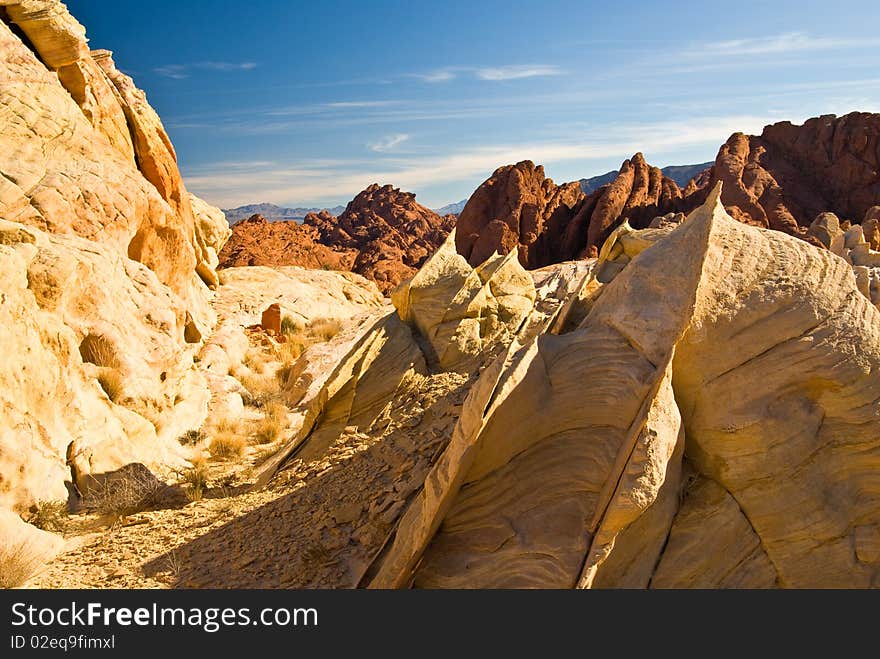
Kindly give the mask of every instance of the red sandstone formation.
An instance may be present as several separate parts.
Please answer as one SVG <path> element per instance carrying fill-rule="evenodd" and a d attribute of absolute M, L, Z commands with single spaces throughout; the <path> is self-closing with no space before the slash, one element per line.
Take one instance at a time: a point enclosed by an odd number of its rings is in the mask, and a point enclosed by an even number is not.
<path fill-rule="evenodd" d="M 292 222 L 269 222 L 258 215 L 233 225 L 233 235 L 220 255 L 221 267 L 248 265 L 297 265 L 314 268 L 328 268 L 353 271 L 373 280 L 383 292 L 389 293 L 404 279 L 408 278 L 442 242 L 454 226 L 455 216 L 442 217 L 417 203 L 414 195 L 387 185 L 383 187 L 374 184 L 356 196 L 338 218 L 325 211 L 307 214 L 302 225 Z"/>
<path fill-rule="evenodd" d="M 518 244 L 522 265 L 533 269 L 559 261 L 593 255 L 612 230 L 626 219 L 636 228 L 646 227 L 654 217 L 671 212 L 690 211 L 704 201 L 707 193 L 719 179 L 723 184 L 722 202 L 732 217 L 749 224 L 776 229 L 818 243 L 806 231 L 820 212 L 833 212 L 845 221 L 862 222 L 868 243 L 880 247 L 880 232 L 875 223 L 880 211 L 880 161 L 880 114 L 852 113 L 839 118 L 832 115 L 807 120 L 801 127 L 784 122 L 767 126 L 760 136 L 732 135 L 720 149 L 714 165 L 694 178 L 682 191 L 674 181 L 663 176 L 660 170 L 647 164 L 640 153 L 624 162 L 615 180 L 586 196 L 578 196 L 569 183 L 558 186 L 544 176 L 543 168 L 528 161 L 500 168 L 475 191 L 459 218 L 456 247 L 474 265 L 497 251 L 506 253 Z"/>
<path fill-rule="evenodd" d="M 291 221 L 270 222 L 259 215 L 255 215 L 234 225 L 231 237 L 219 254 L 220 267 L 297 265 L 308 268 L 350 270 L 357 254 L 352 250 L 335 250 L 318 242 L 319 234 L 313 227 L 299 224 Z"/>
<path fill-rule="evenodd" d="M 496 251 L 506 253 L 518 244 L 522 264 L 529 268 L 537 268 L 558 261 L 582 257 L 593 252 L 590 248 L 601 244 L 615 226 L 627 218 L 636 226 L 645 226 L 655 217 L 673 209 L 682 194 L 675 182 L 663 176 L 659 168 L 649 166 L 640 152 L 624 162 L 616 179 L 585 197 L 576 182 L 558 186 L 544 176 L 543 168 L 527 161 L 498 169 L 471 197 L 459 218 L 456 240 L 458 250 L 475 266 Z"/>
<path fill-rule="evenodd" d="M 501 167 L 473 193 L 459 216 L 456 232 L 456 244 L 458 251 L 474 265 L 481 263 L 495 252 L 508 253 L 518 244 L 520 262 L 530 269 L 546 264 L 551 256 L 546 250 L 552 241 L 541 240 L 550 227 L 559 227 L 567 224 L 584 195 L 577 182 L 557 186 L 551 179 L 545 177 L 543 167 L 534 165 L 531 161 L 523 161 L 514 165 Z"/>

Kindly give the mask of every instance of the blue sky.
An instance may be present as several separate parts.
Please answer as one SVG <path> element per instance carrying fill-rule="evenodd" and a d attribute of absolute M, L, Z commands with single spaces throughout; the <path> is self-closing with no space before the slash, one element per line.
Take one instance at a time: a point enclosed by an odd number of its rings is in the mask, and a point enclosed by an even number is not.
<path fill-rule="evenodd" d="M 542 164 L 557 183 L 607 172 L 638 150 L 658 166 L 712 161 L 720 144 L 733 131 L 758 132 L 765 123 L 855 110 L 880 111 L 880 3 L 871 2 L 590 2 L 307 2 L 284 0 L 199 0 L 67 0 L 68 7 L 87 28 L 92 47 L 113 49 L 117 66 L 132 75 L 159 113 L 175 145 L 188 188 L 210 202 L 225 207 L 266 201 L 283 205 L 316 206 L 345 203 L 370 182 L 390 183 L 416 193 L 420 203 L 434 207 L 465 198 L 498 166 L 528 158 Z"/>

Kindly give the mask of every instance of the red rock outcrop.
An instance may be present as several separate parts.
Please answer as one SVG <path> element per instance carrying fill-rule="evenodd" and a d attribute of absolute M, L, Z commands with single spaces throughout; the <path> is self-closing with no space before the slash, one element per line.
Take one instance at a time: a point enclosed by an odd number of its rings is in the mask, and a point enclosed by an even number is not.
<path fill-rule="evenodd" d="M 640 152 L 623 163 L 616 180 L 585 196 L 576 182 L 558 186 L 545 176 L 543 168 L 528 161 L 500 168 L 475 191 L 459 218 L 456 239 L 457 249 L 473 265 L 482 262 L 494 252 L 507 253 L 518 246 L 521 263 L 528 268 L 538 268 L 551 263 L 589 255 L 623 219 L 628 218 L 634 226 L 646 226 L 656 216 L 674 210 L 682 193 L 674 181 L 665 177 L 659 168 L 648 165 Z"/>
<path fill-rule="evenodd" d="M 254 215 L 233 226 L 231 236 L 219 255 L 221 267 L 259 266 L 278 266 L 295 265 L 316 269 L 350 270 L 357 254 L 352 250 L 335 250 L 318 242 L 320 234 L 314 227 L 291 221 L 270 222 L 260 215 Z"/>
<path fill-rule="evenodd" d="M 617 178 L 605 188 L 600 188 L 584 201 L 585 208 L 593 206 L 587 226 L 587 248 L 599 247 L 614 228 L 627 218 L 636 229 L 646 227 L 654 217 L 675 210 L 682 193 L 676 183 L 663 175 L 660 169 L 649 165 L 641 153 L 637 153 L 629 160 L 624 161 Z"/>
<path fill-rule="evenodd" d="M 872 208 L 880 203 L 880 114 L 854 112 L 839 118 L 831 115 L 810 119 L 801 126 L 783 122 L 767 126 L 759 137 L 735 132 L 720 149 L 713 166 L 692 179 L 683 191 L 657 168 L 647 164 L 641 152 L 624 162 L 615 180 L 584 197 L 571 194 L 569 183 L 558 186 L 544 176 L 543 168 L 528 161 L 500 168 L 473 193 L 460 218 L 456 237 L 459 252 L 475 265 L 496 251 L 506 253 L 518 244 L 522 265 L 534 269 L 559 261 L 593 255 L 615 227 L 627 219 L 634 228 L 646 228 L 653 218 L 672 212 L 689 212 L 704 202 L 709 190 L 719 181 L 723 182 L 722 202 L 730 215 L 743 223 L 779 230 L 819 244 L 806 232 L 814 218 L 822 212 L 833 212 L 843 221 L 862 222 L 868 244 L 880 245 L 880 232 L 873 221 L 880 211 Z"/>
<path fill-rule="evenodd" d="M 441 216 L 415 202 L 415 195 L 386 185 L 381 187 L 374 184 L 357 195 L 338 218 L 325 211 L 308 214 L 301 225 L 292 221 L 270 222 L 257 215 L 234 225 L 232 237 L 220 255 L 221 267 L 249 265 L 299 265 L 304 267 L 354 271 L 374 281 L 385 294 L 389 293 L 403 280 L 414 274 L 427 257 L 437 249 L 455 224 L 455 216 Z"/>
<path fill-rule="evenodd" d="M 585 196 L 576 182 L 559 186 L 545 176 L 543 167 L 530 161 L 523 161 L 513 165 L 501 167 L 474 192 L 459 216 L 456 232 L 456 248 L 473 266 L 482 263 L 495 252 L 506 254 L 518 245 L 520 262 L 527 268 L 536 268 L 545 265 L 551 255 L 545 252 L 551 248 L 555 251 L 566 251 L 554 241 L 544 239 L 547 233 L 554 237 L 558 236 L 558 228 L 566 226 L 575 213 L 575 209 Z"/>

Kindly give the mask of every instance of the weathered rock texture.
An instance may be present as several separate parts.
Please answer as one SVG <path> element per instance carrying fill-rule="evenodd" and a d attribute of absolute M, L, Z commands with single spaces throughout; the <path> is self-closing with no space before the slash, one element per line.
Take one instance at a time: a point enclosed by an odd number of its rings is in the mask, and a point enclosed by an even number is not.
<path fill-rule="evenodd" d="M 55 233 L 69 233 L 110 245 L 153 270 L 161 281 L 185 301 L 197 322 L 210 323 L 207 301 L 199 271 L 212 283 L 211 249 L 218 251 L 227 230 L 218 225 L 219 217 L 195 219 L 190 198 L 183 185 L 173 148 L 157 116 L 130 78 L 117 70 L 108 51 L 89 51 L 84 28 L 69 14 L 64 4 L 55 0 L 2 0 L 3 24 L 0 28 L 0 48 L 4 56 L 0 97 L 7 119 L 2 133 L 0 210 L 5 218 Z"/>
<path fill-rule="evenodd" d="M 634 226 L 646 226 L 655 216 L 663 214 L 681 198 L 681 193 L 674 181 L 665 177 L 659 168 L 649 166 L 640 152 L 624 163 L 612 183 L 603 185 L 589 195 L 584 195 L 578 183 L 569 183 L 558 186 L 544 176 L 543 168 L 528 161 L 500 168 L 474 193 L 460 216 L 457 228 L 457 248 L 474 266 L 497 252 L 505 254 L 517 246 L 520 251 L 520 261 L 526 268 L 537 268 L 553 263 L 592 255 L 616 226 L 627 217 Z"/>
<path fill-rule="evenodd" d="M 207 410 L 208 390 L 192 359 L 203 336 L 213 328 L 210 288 L 217 286 L 217 253 L 230 233 L 221 212 L 187 194 L 177 167 L 175 153 L 159 119 L 130 78 L 117 71 L 108 51 L 89 51 L 84 28 L 69 14 L 64 4 L 53 0 L 1 0 L 0 5 L 0 113 L 4 117 L 0 135 L 0 341 L 4 358 L 0 364 L 0 506 L 20 509 L 38 500 L 68 499 L 64 482 L 71 479 L 84 491 L 92 477 L 138 461 L 158 470 L 183 463 L 177 435 L 201 424 Z"/>
<path fill-rule="evenodd" d="M 293 556 L 305 553 L 296 542 L 322 545 L 321 564 L 304 562 L 277 580 L 282 585 L 401 587 L 868 587 L 880 579 L 880 498 L 873 493 L 874 465 L 880 455 L 880 313 L 859 290 L 851 266 L 838 256 L 787 235 L 738 223 L 723 209 L 719 187 L 684 221 L 646 230 L 615 229 L 590 267 L 559 266 L 537 272 L 532 286 L 513 253 L 499 261 L 497 284 L 519 301 L 484 343 L 457 340 L 472 333 L 471 320 L 501 308 L 493 299 L 468 296 L 464 314 L 450 313 L 462 299 L 458 282 L 474 277 L 445 246 L 394 299 L 397 310 L 337 345 L 339 360 L 300 398 L 304 422 L 292 442 L 266 466 L 265 477 L 334 465 L 326 494 L 318 489 L 251 520 L 252 545 L 266 548 L 278 523 L 297 530 L 284 541 Z M 428 386 L 462 402 L 453 421 L 415 393 Z M 223 566 L 193 569 L 194 584 L 216 585 Z M 333 460 L 354 442 L 363 448 L 344 465 Z M 265 568 L 266 552 L 254 548 L 253 560 Z M 356 503 L 341 493 L 358 482 Z M 468 363 L 457 358 L 462 346 L 474 359 Z M 222 530 L 211 541 L 226 543 Z M 494 290 L 491 274 L 482 286 Z"/>
<path fill-rule="evenodd" d="M 852 223 L 869 222 L 874 216 L 871 209 L 880 203 L 880 115 L 855 112 L 838 118 L 832 115 L 810 119 L 799 127 L 783 121 L 766 127 L 760 136 L 732 135 L 720 149 L 713 166 L 692 180 L 682 189 L 657 168 L 648 165 L 640 153 L 625 161 L 614 179 L 584 197 L 573 192 L 569 183 L 557 186 L 544 177 L 543 169 L 527 162 L 500 168 L 473 193 L 458 222 L 458 249 L 474 266 L 496 251 L 503 254 L 519 245 L 521 263 L 529 269 L 595 254 L 612 230 L 626 220 L 636 229 L 647 227 L 654 217 L 672 212 L 689 211 L 702 204 L 717 181 L 723 183 L 722 201 L 731 216 L 744 223 L 774 229 L 810 240 L 807 229 L 819 212 L 831 212 Z M 875 250 L 880 243 L 875 222 L 865 227 L 865 237 Z"/>
<path fill-rule="evenodd" d="M 576 250 L 558 231 L 569 223 L 584 195 L 576 182 L 558 186 L 545 175 L 542 165 L 536 166 L 529 160 L 514 165 L 501 167 L 473 193 L 461 213 L 457 224 L 456 243 L 459 252 L 473 265 L 479 265 L 497 252 L 505 255 L 517 247 L 521 263 L 529 269 L 567 258 Z M 560 259 L 559 254 L 570 255 Z M 548 231 L 553 238 L 548 239 Z"/>
<path fill-rule="evenodd" d="M 318 269 L 351 270 L 358 252 L 353 249 L 334 249 L 319 242 L 321 235 L 315 227 L 292 221 L 279 221 L 271 222 L 259 215 L 254 215 L 233 225 L 232 235 L 219 255 L 223 268 L 250 266 L 298 266 Z M 328 216 L 327 221 L 332 222 L 334 218 Z"/>
<path fill-rule="evenodd" d="M 389 293 L 402 281 L 408 278 L 443 241 L 455 224 L 454 216 L 442 217 L 417 203 L 413 194 L 389 186 L 371 185 L 353 199 L 339 216 L 335 217 L 325 211 L 306 215 L 302 225 L 295 222 L 269 222 L 257 215 L 234 225 L 233 234 L 220 256 L 223 267 L 251 265 L 296 265 L 356 272 L 375 282 L 384 293 Z"/>

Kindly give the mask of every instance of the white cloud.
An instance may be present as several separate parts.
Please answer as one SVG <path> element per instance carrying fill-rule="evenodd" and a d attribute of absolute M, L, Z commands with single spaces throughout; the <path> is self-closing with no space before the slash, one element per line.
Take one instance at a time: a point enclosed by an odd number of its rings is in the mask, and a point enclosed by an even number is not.
<path fill-rule="evenodd" d="M 188 68 L 184 65 L 172 64 L 155 68 L 154 71 L 160 75 L 175 79 L 184 79 L 190 77 L 186 70 Z"/>
<path fill-rule="evenodd" d="M 254 62 L 243 62 L 237 63 L 210 61 L 193 64 L 193 67 L 203 69 L 221 71 L 229 71 L 252 70 L 258 65 Z"/>
<path fill-rule="evenodd" d="M 511 65 L 509 66 L 480 68 L 475 71 L 476 77 L 482 80 L 493 81 L 501 81 L 526 78 L 563 75 L 563 71 L 554 65 Z"/>
<path fill-rule="evenodd" d="M 185 79 L 190 76 L 192 70 L 204 70 L 224 72 L 247 71 L 256 68 L 257 64 L 254 62 L 237 62 L 239 63 L 216 61 L 205 61 L 186 64 L 171 64 L 158 67 L 152 70 L 160 75 L 174 79 Z"/>
<path fill-rule="evenodd" d="M 226 208 L 259 201 L 281 204 L 314 205 L 345 202 L 371 183 L 390 184 L 415 192 L 442 183 L 464 182 L 475 187 L 499 166 L 527 159 L 546 165 L 569 163 L 588 174 L 590 162 L 613 158 L 621 161 L 639 151 L 645 152 L 648 159 L 694 145 L 705 145 L 712 154 L 732 132 L 760 133 L 762 126 L 778 118 L 769 116 L 734 115 L 696 118 L 678 122 L 623 124 L 604 127 L 602 140 L 491 145 L 466 149 L 452 154 L 398 158 L 391 162 L 374 163 L 334 161 L 323 163 L 310 162 L 302 166 L 256 168 L 251 172 L 231 171 L 227 168 L 204 168 L 185 177 L 187 187 L 212 203 Z"/>
<path fill-rule="evenodd" d="M 411 138 L 408 134 L 399 133 L 397 134 L 389 135 L 376 142 L 369 144 L 368 147 L 373 151 L 381 153 L 390 151 Z"/>
<path fill-rule="evenodd" d="M 686 49 L 681 55 L 689 57 L 725 56 L 747 56 L 794 53 L 799 52 L 875 47 L 880 45 L 880 39 L 867 39 L 824 37 L 815 37 L 803 32 L 789 32 L 771 36 L 752 38 L 745 38 L 696 44 Z"/>
<path fill-rule="evenodd" d="M 377 100 L 375 101 L 349 101 L 325 103 L 323 107 L 344 109 L 349 108 L 364 108 L 385 107 L 398 104 L 400 101 L 384 100 Z"/>
<path fill-rule="evenodd" d="M 452 71 L 448 69 L 443 69 L 423 74 L 415 74 L 415 76 L 425 82 L 432 83 L 448 82 L 456 78 L 456 74 Z"/>

